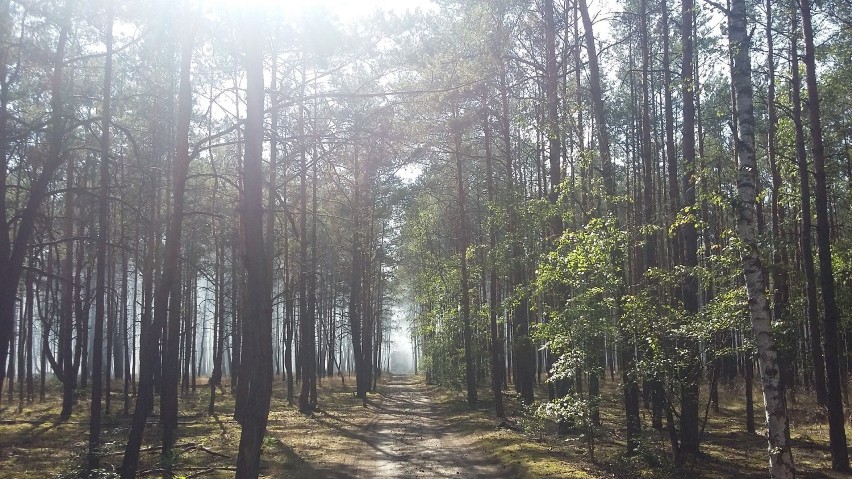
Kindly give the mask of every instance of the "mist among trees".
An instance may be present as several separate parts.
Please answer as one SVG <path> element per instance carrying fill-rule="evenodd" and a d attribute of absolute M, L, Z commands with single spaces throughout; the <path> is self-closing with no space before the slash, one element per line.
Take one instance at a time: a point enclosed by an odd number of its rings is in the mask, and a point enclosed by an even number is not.
<path fill-rule="evenodd" d="M 647 0 L 431 1 L 413 7 L 248 1 L 0 0 L 0 412 L 0 467 L 14 477 L 286 477 L 730 477 L 838 477 L 849 472 L 849 373 L 852 362 L 852 102 L 852 6 L 845 1 Z M 37 463 L 35 447 L 65 461 Z M 75 444 L 56 443 L 50 434 L 74 436 Z M 426 449 L 431 459 L 410 459 Z"/>

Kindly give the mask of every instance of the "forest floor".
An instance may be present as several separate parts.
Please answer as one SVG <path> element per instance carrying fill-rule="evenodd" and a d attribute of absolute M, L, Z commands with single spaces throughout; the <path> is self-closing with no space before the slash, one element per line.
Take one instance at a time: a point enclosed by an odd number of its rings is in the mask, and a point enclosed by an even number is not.
<path fill-rule="evenodd" d="M 620 395 L 615 381 L 604 381 L 602 404 L 602 426 L 596 431 L 593 453 L 582 435 L 555 436 L 552 425 L 525 418 L 512 393 L 505 393 L 507 421 L 495 421 L 488 390 L 480 390 L 480 405 L 474 409 L 467 407 L 463 392 L 426 384 L 420 376 L 385 375 L 365 405 L 353 393 L 353 378 L 326 378 L 319 387 L 319 409 L 312 415 L 304 415 L 288 402 L 278 381 L 262 455 L 262 477 L 286 479 L 331 478 L 573 478 L 766 478 L 766 447 L 763 435 L 746 433 L 741 386 L 723 387 L 720 413 L 709 412 L 700 457 L 677 470 L 670 462 L 667 438 L 647 426 L 639 455 L 625 458 Z M 81 396 L 70 420 L 58 423 L 59 391 L 55 385 L 45 402 L 23 403 L 21 409 L 5 395 L 0 415 L 0 478 L 73 478 L 84 458 L 88 431 L 88 400 Z M 158 477 L 169 467 L 180 477 L 232 477 L 240 429 L 232 417 L 233 397 L 217 393 L 216 414 L 205 414 L 210 391 L 203 385 L 182 400 L 178 443 L 172 455 L 162 459 L 158 446 L 160 431 L 156 414 L 149 421 L 139 477 Z M 800 477 L 834 479 L 844 476 L 831 472 L 825 421 L 805 397 L 791 407 L 793 451 Z M 119 464 L 130 420 L 121 413 L 123 403 L 117 394 L 112 397 L 112 412 L 104 418 L 104 477 Z M 762 423 L 759 391 L 755 392 L 758 431 Z M 852 437 L 852 428 L 847 428 L 847 437 Z"/>

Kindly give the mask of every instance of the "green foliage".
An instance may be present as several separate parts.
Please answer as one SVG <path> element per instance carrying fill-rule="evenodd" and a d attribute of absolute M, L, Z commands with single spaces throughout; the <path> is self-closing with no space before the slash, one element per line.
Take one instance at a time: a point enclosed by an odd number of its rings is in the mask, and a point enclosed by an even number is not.
<path fill-rule="evenodd" d="M 554 298 L 554 301 L 540 301 L 537 306 L 549 320 L 535 326 L 535 336 L 547 345 L 558 357 L 559 375 L 568 374 L 564 369 L 580 365 L 591 366 L 592 362 L 588 352 L 588 346 L 592 338 L 600 337 L 613 329 L 612 314 L 615 308 L 616 295 L 623 282 L 620 272 L 613 264 L 613 257 L 623 256 L 626 243 L 626 235 L 615 228 L 615 221 L 606 219 L 592 219 L 584 228 L 577 231 L 568 231 L 559 238 L 555 250 L 544 255 L 538 265 L 536 279 L 533 284 L 535 296 Z"/>
<path fill-rule="evenodd" d="M 556 421 L 569 421 L 577 423 L 581 423 L 591 427 L 591 420 L 594 400 L 586 396 L 582 396 L 575 394 L 569 394 L 560 398 L 541 404 L 536 411 L 537 415 Z"/>
<path fill-rule="evenodd" d="M 586 444 L 590 457 L 594 459 L 595 431 L 594 416 L 599 407 L 597 398 L 587 395 L 570 393 L 561 397 L 542 403 L 534 412 L 534 417 L 571 424 L 580 425 L 583 431 Z"/>
<path fill-rule="evenodd" d="M 273 448 L 280 444 L 279 439 L 274 436 L 270 435 L 265 435 L 263 439 L 262 450 L 268 450 Z"/>

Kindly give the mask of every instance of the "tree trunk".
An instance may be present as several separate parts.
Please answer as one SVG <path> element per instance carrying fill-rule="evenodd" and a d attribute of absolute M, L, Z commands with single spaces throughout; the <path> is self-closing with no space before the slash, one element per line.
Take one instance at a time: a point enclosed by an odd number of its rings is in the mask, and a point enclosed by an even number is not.
<path fill-rule="evenodd" d="M 374 231 L 375 223 L 373 215 L 375 210 L 371 207 L 367 220 L 370 226 L 365 239 L 365 249 L 363 253 L 362 265 L 363 282 L 362 305 L 361 352 L 363 356 L 361 360 L 362 364 L 363 387 L 366 392 L 372 390 L 374 367 L 375 323 L 373 297 L 373 273 Z"/>
<path fill-rule="evenodd" d="M 755 123 L 753 103 L 753 89 L 751 76 L 750 43 L 748 32 L 745 0 L 732 0 L 729 18 L 729 41 L 733 56 L 732 83 L 735 91 L 738 134 L 736 141 L 737 155 L 739 159 L 737 225 L 738 233 L 745 246 L 742 250 L 742 262 L 748 293 L 752 328 L 758 351 L 769 441 L 770 473 L 773 478 L 795 478 L 795 470 L 790 445 L 789 425 L 776 348 L 771 329 L 771 318 L 764 280 L 765 275 L 758 248 L 756 216 L 756 187 L 758 179 L 758 170 L 755 153 Z"/>
<path fill-rule="evenodd" d="M 25 318 L 26 330 L 26 342 L 27 346 L 24 360 L 26 364 L 26 395 L 28 403 L 32 403 L 34 399 L 34 389 L 33 366 L 34 357 L 33 328 L 34 317 L 35 297 L 34 275 L 29 271 L 26 283 L 25 302 L 26 320 Z"/>
<path fill-rule="evenodd" d="M 820 103 L 816 73 L 815 49 L 811 15 L 810 0 L 800 0 L 805 48 L 805 65 L 812 152 L 814 160 L 814 170 L 815 180 L 814 191 L 817 220 L 817 242 L 824 313 L 824 346 L 827 390 L 826 401 L 828 415 L 832 470 L 848 472 L 850 467 L 846 438 L 843 408 L 838 346 L 839 333 L 838 329 L 839 313 L 836 301 L 835 285 L 831 253 L 831 241 L 829 219 L 828 188 L 826 181 L 825 162 L 826 158 L 821 121 Z"/>
<path fill-rule="evenodd" d="M 351 230 L 352 228 L 351 251 L 352 261 L 350 281 L 349 318 L 352 346 L 352 353 L 356 376 L 356 395 L 366 404 L 367 390 L 363 379 L 366 373 L 364 369 L 362 348 L 363 306 L 362 280 L 364 275 L 362 243 L 360 201 L 361 168 L 358 149 L 356 145 L 353 155 L 353 181 Z"/>
<path fill-rule="evenodd" d="M 497 260 L 497 230 L 494 220 L 489 224 L 488 297 L 489 327 L 491 343 L 490 347 L 491 361 L 491 383 L 495 404 L 495 415 L 499 418 L 505 417 L 502 395 L 503 367 L 502 356 L 502 338 L 498 332 L 498 277 L 496 264 Z M 494 208 L 495 196 L 494 174 L 492 153 L 490 119 L 488 100 L 488 85 L 483 86 L 483 115 L 484 147 L 486 170 L 486 180 L 488 199 L 489 204 Z M 414 363 L 416 371 L 416 345 L 413 346 L 415 354 Z"/>
<path fill-rule="evenodd" d="M 62 154 L 65 119 L 63 109 L 64 99 L 62 85 L 65 51 L 69 33 L 74 0 L 67 0 L 62 11 L 60 19 L 60 30 L 52 63 L 50 114 L 47 152 L 42 170 L 30 188 L 30 194 L 23 209 L 18 216 L 18 228 L 13 241 L 9 244 L 10 232 L 5 202 L 6 190 L 6 167 L 0 185 L 0 198 L 3 198 L 0 210 L 0 270 L 0 392 L 7 374 L 7 362 L 14 333 L 16 294 L 29 244 L 35 230 L 37 217 L 43 201 L 47 194 L 49 185 L 63 158 Z M 7 166 L 8 162 L 4 152 L 3 166 Z M 1 79 L 5 84 L 6 78 Z"/>
<path fill-rule="evenodd" d="M 467 257 L 468 246 L 466 206 L 466 198 L 464 184 L 464 174 L 461 150 L 462 133 L 457 110 L 453 116 L 453 125 L 454 147 L 453 154 L 456 164 L 458 221 L 457 230 L 461 275 L 460 282 L 460 310 L 463 327 L 463 340 L 465 364 L 465 376 L 467 392 L 467 402 L 469 407 L 475 407 L 477 402 L 477 384 L 473 356 L 472 333 L 470 311 L 469 275 Z"/>
<path fill-rule="evenodd" d="M 307 172 L 308 168 L 307 161 L 304 107 L 303 103 L 299 110 L 300 174 L 300 183 L 299 198 L 301 211 L 300 216 L 300 300 L 299 321 L 300 351 L 302 374 L 302 385 L 299 400 L 299 410 L 304 413 L 310 413 L 313 409 L 310 399 L 311 391 L 315 384 L 316 378 L 316 356 L 315 333 L 316 328 L 315 305 L 315 292 L 313 291 L 315 271 L 312 271 L 308 256 L 310 238 L 307 224 L 308 214 Z M 304 95 L 304 73 L 302 77 Z"/>
<path fill-rule="evenodd" d="M 173 290 L 174 283 L 179 281 L 179 257 L 184 208 L 184 201 L 189 163 L 189 131 L 192 108 L 192 91 L 190 81 L 190 71 L 192 63 L 194 26 L 187 26 L 181 44 L 181 63 L 177 126 L 175 140 L 176 155 L 173 171 L 173 204 L 163 253 L 164 257 L 161 275 L 156 285 L 153 301 L 154 312 L 152 322 L 143 329 L 140 347 L 140 366 L 138 390 L 132 422 L 121 470 L 122 478 L 129 479 L 135 477 L 146 420 L 154 405 L 154 382 L 160 351 L 158 345 L 161 333 L 166 325 L 169 312 L 169 298 Z"/>
<path fill-rule="evenodd" d="M 99 171 L 100 181 L 100 191 L 98 209 L 98 224 L 96 269 L 95 314 L 92 371 L 91 409 L 87 463 L 88 470 L 93 470 L 99 467 L 102 396 L 103 389 L 102 385 L 104 364 L 103 356 L 104 320 L 107 297 L 107 253 L 109 229 L 109 177 L 111 108 L 110 103 L 112 77 L 113 21 L 113 4 L 110 0 L 107 5 L 106 26 L 106 51 L 104 71 L 101 136 L 100 143 L 101 154 Z"/>
<path fill-rule="evenodd" d="M 9 223 L 7 217 L 7 202 L 8 159 L 7 155 L 8 145 L 6 140 L 9 114 L 8 109 L 10 80 L 7 75 L 7 61 L 10 54 L 7 48 L 11 22 L 9 0 L 0 0 L 0 41 L 4 47 L 0 51 L 0 138 L 4 138 L 0 143 L 0 351 L 7 351 L 0 354 L 0 370 L 5 366 L 5 360 L 8 353 L 8 321 L 15 321 L 7 317 L 10 298 L 6 297 L 17 282 L 12 283 L 11 278 L 7 278 L 9 271 L 9 256 L 11 252 Z M 11 302 L 12 311 L 14 311 L 14 295 L 12 295 Z M 43 366 L 42 373 L 42 379 L 46 375 Z M 2 392 L 2 381 L 0 381 L 0 392 Z M 5 372 L 0 372 L 1 379 Z"/>
<path fill-rule="evenodd" d="M 168 458 L 171 450 L 177 439 L 178 411 L 178 398 L 180 371 L 180 330 L 182 299 L 183 265 L 180 259 L 175 266 L 174 278 L 167 300 L 168 308 L 162 343 L 163 349 L 162 376 L 160 394 L 160 407 L 162 430 L 162 453 L 164 458 Z"/>
<path fill-rule="evenodd" d="M 317 190 L 319 154 L 317 150 L 316 141 L 313 145 L 311 181 L 311 219 L 310 242 L 311 251 L 310 255 L 309 272 L 307 285 L 308 291 L 308 316 L 311 320 L 311 326 L 308 332 L 308 338 L 309 354 L 312 361 L 309 389 L 309 407 L 311 411 L 315 410 L 318 402 L 317 395 L 317 373 L 322 356 L 317 351 L 317 323 L 323 325 L 323 319 L 319 313 L 317 294 L 317 277 L 320 273 L 318 265 L 317 235 L 318 219 L 317 215 L 318 205 Z M 316 121 L 316 104 L 314 104 L 313 114 L 314 122 Z M 313 131 L 316 131 L 316 124 L 313 124 Z"/>
<path fill-rule="evenodd" d="M 655 217 L 655 204 L 653 182 L 655 160 L 651 136 L 651 119 L 650 72 L 651 64 L 648 16 L 649 16 L 647 0 L 642 0 L 640 4 L 640 46 L 642 66 L 641 135 L 641 152 L 643 163 L 642 210 L 641 224 L 650 231 L 645 236 L 642 270 L 644 274 L 656 266 L 656 236 L 651 228 Z M 633 331 L 626 331 L 625 336 L 629 339 L 623 347 L 628 350 L 624 360 L 622 375 L 625 405 L 627 433 L 627 454 L 631 455 L 637 452 L 639 435 L 641 434 L 641 427 L 638 384 L 634 373 L 636 369 L 635 346 L 633 339 Z M 641 281 L 650 287 L 648 293 L 653 295 L 655 289 L 644 277 Z"/>
<path fill-rule="evenodd" d="M 812 242 L 812 224 L 810 178 L 806 149 L 802 111 L 800 70 L 799 65 L 799 55 L 797 51 L 798 25 L 798 15 L 792 10 L 791 15 L 791 86 L 792 116 L 795 128 L 795 136 L 796 158 L 798 167 L 801 199 L 801 223 L 800 240 L 801 258 L 806 284 L 805 288 L 806 298 L 807 329 L 810 348 L 811 364 L 817 403 L 821 407 L 826 406 L 825 366 L 822 345 L 822 335 L 819 324 L 819 310 Z"/>
<path fill-rule="evenodd" d="M 74 315 L 76 306 L 74 296 L 76 291 L 74 253 L 75 248 L 74 233 L 74 224 L 75 206 L 73 190 L 75 186 L 75 156 L 69 155 L 66 166 L 66 186 L 67 192 L 65 196 L 64 213 L 65 214 L 63 232 L 65 239 L 65 250 L 62 265 L 63 282 L 62 287 L 62 308 L 59 329 L 58 356 L 58 363 L 60 367 L 57 372 L 63 387 L 62 402 L 62 408 L 59 418 L 63 421 L 69 419 L 73 408 L 76 385 L 76 369 L 73 362 L 74 351 L 73 344 Z M 78 348 L 83 339 L 78 336 Z"/>
<path fill-rule="evenodd" d="M 696 183 L 697 173 L 695 139 L 695 99 L 694 62 L 694 15 L 695 5 L 693 0 L 683 0 L 682 5 L 682 22 L 681 27 L 683 50 L 682 68 L 683 102 L 683 155 L 685 168 L 683 181 L 684 185 L 683 198 L 685 208 L 693 207 L 696 202 Z M 690 339 L 686 346 L 689 350 L 686 364 L 681 371 L 681 451 L 687 454 L 697 454 L 699 450 L 699 384 L 701 377 L 701 367 L 698 356 L 698 345 Z M 683 292 L 684 307 L 689 315 L 694 316 L 699 312 L 698 281 L 696 276 L 698 243 L 696 227 L 693 222 L 689 221 L 682 226 L 683 263 L 688 272 L 684 281 Z"/>
<path fill-rule="evenodd" d="M 267 424 L 272 391 L 272 299 L 263 234 L 263 174 L 262 170 L 264 97 L 262 17 L 254 10 L 245 15 L 246 24 L 243 30 L 247 81 L 246 96 L 245 155 L 243 167 L 244 187 L 240 215 L 245 234 L 246 296 L 243 320 L 243 346 L 236 416 L 242 427 L 235 477 L 242 479 L 256 478 L 259 473 L 261 448 Z"/>
<path fill-rule="evenodd" d="M 579 0 L 578 5 L 585 32 L 585 42 L 587 51 L 591 100 L 601 166 L 601 173 L 610 216 L 614 222 L 615 229 L 619 228 L 618 210 L 614 200 L 616 193 L 616 182 L 611 155 L 609 133 L 607 126 L 601 74 L 595 41 L 592 22 L 586 0 Z M 604 365 L 600 356 L 595 357 L 595 352 L 601 356 L 605 347 L 603 333 L 591 339 L 592 362 L 595 368 L 589 375 L 589 395 L 596 400 L 599 395 L 599 374 L 596 369 Z M 615 306 L 614 316 L 620 321 L 622 312 L 623 283 L 616 287 L 614 302 Z M 619 252 L 614 247 L 610 253 L 610 262 L 620 275 L 624 274 L 623 261 Z M 620 354 L 631 354 L 628 350 L 628 344 L 632 341 L 621 327 L 618 332 L 621 337 Z M 599 425 L 600 419 L 598 407 L 594 407 L 592 413 L 594 423 Z M 621 364 L 620 368 L 627 368 L 626 364 Z M 629 361 L 629 355 L 623 358 Z"/>
<path fill-rule="evenodd" d="M 511 132 L 511 118 L 509 108 L 509 88 L 505 62 L 500 62 L 501 134 L 504 152 L 507 180 L 511 190 L 507 206 L 507 230 L 512 232 L 510 255 L 512 263 L 511 272 L 511 287 L 517 290 L 522 289 L 526 278 L 524 249 L 522 241 L 523 233 L 515 230 L 519 219 L 516 203 L 522 193 L 517 191 L 516 183 L 520 176 L 521 168 L 514 165 Z M 510 335 L 509 363 L 516 389 L 524 403 L 530 406 L 534 401 L 534 353 L 529 335 L 530 317 L 530 303 L 527 294 L 520 294 L 514 305 L 511 316 Z"/>
<path fill-rule="evenodd" d="M 777 153 L 777 133 L 778 119 L 776 103 L 776 79 L 773 28 L 773 19 L 772 0 L 766 0 L 766 14 L 767 66 L 768 74 L 767 99 L 767 152 L 772 178 L 771 206 L 772 224 L 773 252 L 772 284 L 773 290 L 773 318 L 776 322 L 788 320 L 785 316 L 789 294 L 786 243 L 783 233 L 783 226 L 785 218 L 784 207 L 781 203 L 782 178 Z M 791 378 L 782 373 L 782 387 L 788 387 L 792 386 Z M 792 364 L 784 364 L 781 371 L 792 371 Z"/>
<path fill-rule="evenodd" d="M 224 247 L 216 235 L 218 222 L 214 219 L 212 223 L 215 253 L 214 267 L 215 283 L 214 292 L 215 296 L 213 342 L 214 348 L 212 358 L 213 362 L 211 374 L 209 381 L 210 395 L 208 406 L 208 414 L 213 415 L 215 408 L 216 387 L 222 389 L 223 363 L 225 336 L 224 322 L 225 318 L 224 310 L 225 294 Z M 215 198 L 217 194 L 218 180 L 214 185 L 214 194 L 213 207 L 215 212 Z"/>
<path fill-rule="evenodd" d="M 669 30 L 671 26 L 669 19 L 669 8 L 667 0 L 663 0 L 660 5 L 661 13 L 661 26 L 662 42 L 663 98 L 665 141 L 665 172 L 668 187 L 666 191 L 668 195 L 667 225 L 674 224 L 676 212 L 680 209 L 681 204 L 677 158 L 674 134 L 675 127 L 673 101 L 673 88 Z M 652 423 L 655 428 L 662 429 L 662 418 L 664 410 L 673 407 L 666 403 L 663 379 L 656 378 L 654 384 Z M 680 230 L 676 227 L 669 236 L 668 240 L 667 257 L 669 268 L 673 268 L 682 264 Z M 671 302 L 676 304 L 680 295 L 677 288 L 673 288 Z M 673 442 L 673 451 L 678 451 L 677 444 Z M 667 419 L 671 414 L 667 414 Z"/>
<path fill-rule="evenodd" d="M 267 264 L 266 279 L 271 288 L 274 282 L 276 251 L 275 247 L 276 209 L 278 190 L 277 184 L 278 162 L 278 133 L 279 111 L 275 106 L 270 113 L 270 129 L 271 133 L 269 145 L 270 152 L 269 169 L 269 181 L 267 203 L 269 209 L 266 226 L 265 240 Z M 277 82 L 278 66 L 278 54 L 273 50 L 272 59 L 270 91 L 270 101 L 272 105 L 278 105 L 277 89 L 281 87 Z"/>

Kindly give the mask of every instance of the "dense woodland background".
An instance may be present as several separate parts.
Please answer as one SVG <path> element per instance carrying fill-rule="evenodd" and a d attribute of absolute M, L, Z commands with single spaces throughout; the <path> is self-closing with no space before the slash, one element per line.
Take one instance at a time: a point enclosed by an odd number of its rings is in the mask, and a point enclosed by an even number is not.
<path fill-rule="evenodd" d="M 88 469 L 98 468 L 102 416 L 133 415 L 121 473 L 134 477 L 147 416 L 159 406 L 164 456 L 177 439 L 178 397 L 209 393 L 209 411 L 222 394 L 236 394 L 236 419 L 243 425 L 236 476 L 256 477 L 272 390 L 280 388 L 306 414 L 317 407 L 316 379 L 355 372 L 358 396 L 365 399 L 400 344 L 411 342 L 414 367 L 431 382 L 464 387 L 471 406 L 489 385 L 496 416 L 504 418 L 503 393 L 517 392 L 531 416 L 548 417 L 564 432 L 594 436 L 602 380 L 620 384 L 628 455 L 637 452 L 643 427 L 664 430 L 676 462 L 699 453 L 707 410 L 718 407 L 719 386 L 743 380 L 749 430 L 767 429 L 772 476 L 793 478 L 796 449 L 791 449 L 787 405 L 812 396 L 829 426 L 832 469 L 849 471 L 844 406 L 848 404 L 852 321 L 852 244 L 850 238 L 852 179 L 852 5 L 846 0 L 743 1 L 641 0 L 438 1 L 407 13 L 378 13 L 344 20 L 322 7 L 295 9 L 251 1 L 240 7 L 192 1 L 2 0 L 0 4 L 0 383 L 5 411 L 45 398 L 46 383 L 60 381 L 66 420 L 85 391 L 91 408 Z M 752 383 L 761 385 L 764 400 L 752 397 Z M 650 425 L 639 420 L 643 407 L 652 412 Z"/>

